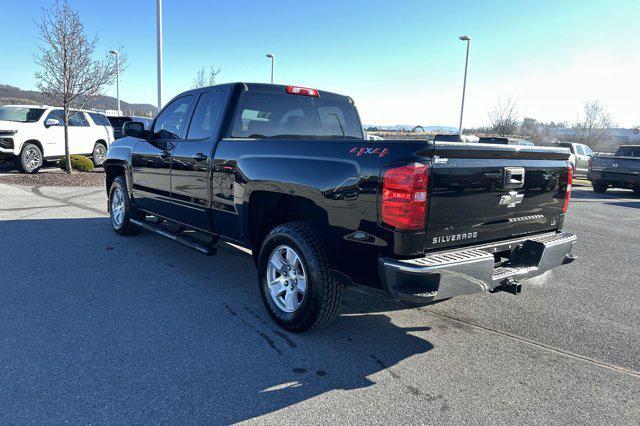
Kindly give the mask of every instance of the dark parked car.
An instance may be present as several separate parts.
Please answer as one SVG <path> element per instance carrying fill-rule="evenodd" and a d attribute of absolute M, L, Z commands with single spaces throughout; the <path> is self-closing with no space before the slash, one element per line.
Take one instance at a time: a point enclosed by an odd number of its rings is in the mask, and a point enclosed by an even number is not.
<path fill-rule="evenodd" d="M 433 141 L 436 142 L 462 142 L 461 136 L 458 134 L 436 134 L 434 137 Z"/>
<path fill-rule="evenodd" d="M 592 184 L 594 191 L 598 193 L 604 193 L 610 187 L 631 189 L 640 194 L 640 145 L 623 145 L 619 147 L 614 156 L 595 156 L 590 159 L 587 178 Z"/>
<path fill-rule="evenodd" d="M 122 129 L 124 123 L 134 121 L 140 122 L 144 124 L 146 130 L 150 129 L 151 124 L 154 120 L 147 118 L 143 117 L 131 116 L 108 116 L 107 118 L 111 124 L 114 130 L 115 139 L 123 138 Z"/>
<path fill-rule="evenodd" d="M 345 285 L 369 286 L 370 291 L 382 290 L 397 299 L 418 304 L 427 304 L 464 294 L 501 290 L 519 293 L 521 279 L 532 277 L 574 260 L 570 252 L 577 237 L 561 230 L 570 199 L 572 171 L 566 149 L 402 140 L 367 141 L 352 98 L 298 86 L 234 83 L 192 90 L 177 96 L 162 109 L 148 132 L 141 123 L 131 122 L 124 124 L 125 138 L 115 141 L 107 155 L 106 179 L 112 228 L 123 236 L 146 228 L 208 254 L 214 254 L 216 241 L 227 241 L 251 249 L 257 267 L 261 296 L 271 317 L 284 328 L 298 332 L 327 324 L 336 314 Z"/>

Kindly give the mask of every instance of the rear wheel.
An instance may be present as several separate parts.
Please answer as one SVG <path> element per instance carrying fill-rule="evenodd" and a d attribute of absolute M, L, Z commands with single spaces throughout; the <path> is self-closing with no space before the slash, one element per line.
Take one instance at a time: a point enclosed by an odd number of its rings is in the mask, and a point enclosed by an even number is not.
<path fill-rule="evenodd" d="M 336 315 L 344 286 L 336 280 L 330 270 L 327 256 L 320 236 L 315 228 L 310 224 L 301 222 L 292 222 L 275 227 L 265 239 L 260 252 L 258 264 L 259 282 L 262 299 L 271 317 L 282 327 L 293 332 L 302 332 L 312 328 L 320 328 L 328 324 Z"/>
<path fill-rule="evenodd" d="M 140 227 L 131 222 L 131 218 L 141 218 L 141 214 L 137 212 L 130 199 L 126 187 L 126 182 L 124 176 L 119 176 L 114 179 L 109 192 L 109 210 L 112 226 L 115 232 L 121 235 L 132 235 L 140 232 Z"/>
<path fill-rule="evenodd" d="M 38 146 L 30 143 L 26 143 L 23 147 L 20 155 L 17 159 L 17 165 L 19 170 L 25 173 L 29 173 L 29 174 L 37 172 L 41 168 L 43 164 L 43 156 L 42 152 Z"/>
<path fill-rule="evenodd" d="M 592 185 L 594 192 L 599 193 L 605 193 L 608 188 L 608 184 L 598 181 L 594 181 L 593 180 Z"/>
<path fill-rule="evenodd" d="M 96 167 L 99 167 L 103 165 L 106 159 L 107 149 L 105 145 L 99 142 L 95 144 L 92 155 L 92 159 Z"/>

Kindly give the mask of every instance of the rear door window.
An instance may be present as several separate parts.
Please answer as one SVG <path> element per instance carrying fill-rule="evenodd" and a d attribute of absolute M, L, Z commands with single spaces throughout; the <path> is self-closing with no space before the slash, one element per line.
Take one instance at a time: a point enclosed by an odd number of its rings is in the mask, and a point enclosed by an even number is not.
<path fill-rule="evenodd" d="M 78 111 L 72 111 L 69 117 L 69 126 L 80 127 L 89 126 L 89 122 L 88 121 L 82 112 Z"/>
<path fill-rule="evenodd" d="M 223 105 L 223 91 L 216 91 L 214 92 L 206 92 L 201 94 L 196 105 L 189 129 L 187 139 L 203 139 L 211 137 L 218 127 Z"/>
<path fill-rule="evenodd" d="M 316 97 L 260 92 L 245 92 L 241 96 L 235 116 L 232 134 L 233 138 L 251 138 L 302 139 L 306 138 L 319 139 L 362 139 L 363 135 L 356 109 L 351 103 L 345 100 L 325 99 Z"/>

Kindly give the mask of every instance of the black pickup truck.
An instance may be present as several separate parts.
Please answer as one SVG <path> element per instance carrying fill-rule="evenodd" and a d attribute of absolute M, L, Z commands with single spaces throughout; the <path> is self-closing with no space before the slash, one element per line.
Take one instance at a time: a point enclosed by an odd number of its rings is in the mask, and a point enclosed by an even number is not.
<path fill-rule="evenodd" d="M 220 240 L 251 249 L 257 268 L 262 299 L 271 317 L 284 328 L 298 332 L 327 324 L 335 315 L 343 289 L 349 284 L 384 292 L 399 300 L 415 304 L 427 304 L 464 294 L 502 290 L 519 293 L 520 281 L 572 261 L 575 236 L 561 231 L 570 198 L 572 175 L 566 149 L 500 145 L 397 140 L 367 141 L 352 98 L 297 86 L 233 83 L 184 92 L 167 104 L 147 131 L 141 123 L 125 123 L 124 136 L 111 145 L 105 167 L 111 224 L 117 233 L 127 235 L 146 228 L 208 254 L 216 253 L 213 245 Z"/>
<path fill-rule="evenodd" d="M 610 187 L 631 189 L 635 192 L 640 194 L 640 145 L 621 145 L 613 156 L 596 156 L 591 158 L 589 162 L 587 177 L 596 193 L 604 193 Z"/>

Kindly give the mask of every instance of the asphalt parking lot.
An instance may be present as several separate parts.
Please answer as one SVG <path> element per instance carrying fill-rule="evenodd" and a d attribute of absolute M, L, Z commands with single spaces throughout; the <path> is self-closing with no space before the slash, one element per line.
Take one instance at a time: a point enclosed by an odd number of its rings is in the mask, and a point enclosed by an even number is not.
<path fill-rule="evenodd" d="M 504 293 L 464 297 L 416 310 L 350 290 L 337 320 L 325 330 L 298 335 L 282 332 L 268 317 L 259 296 L 252 261 L 245 252 L 223 245 L 216 257 L 208 257 L 147 232 L 135 237 L 119 237 L 110 230 L 106 212 L 106 196 L 101 188 L 58 188 L 0 185 L 0 422 L 149 423 L 169 422 L 354 423 L 422 422 L 543 423 L 636 423 L 640 417 L 639 297 L 640 197 L 629 191 L 612 191 L 600 196 L 585 188 L 576 188 L 565 229 L 578 234 L 578 261 L 527 284 L 519 297 Z"/>

